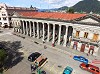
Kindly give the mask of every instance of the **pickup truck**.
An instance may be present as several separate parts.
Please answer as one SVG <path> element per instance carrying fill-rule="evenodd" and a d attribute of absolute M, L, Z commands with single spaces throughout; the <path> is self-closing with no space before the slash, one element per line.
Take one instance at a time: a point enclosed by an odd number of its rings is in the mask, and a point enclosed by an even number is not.
<path fill-rule="evenodd" d="M 46 63 L 47 59 L 47 58 L 43 56 L 40 56 L 32 63 L 38 67 L 42 66 Z"/>

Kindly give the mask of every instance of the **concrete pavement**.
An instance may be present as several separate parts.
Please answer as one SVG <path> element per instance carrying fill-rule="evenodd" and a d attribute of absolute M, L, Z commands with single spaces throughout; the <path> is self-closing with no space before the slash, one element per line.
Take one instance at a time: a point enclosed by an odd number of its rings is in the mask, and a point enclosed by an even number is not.
<path fill-rule="evenodd" d="M 81 53 L 78 51 L 65 47 L 58 45 L 57 45 L 54 47 L 51 46 L 51 43 L 47 42 L 44 44 L 43 44 L 41 40 L 36 39 L 25 36 L 27 37 L 24 39 L 20 37 L 10 34 L 9 35 L 10 31 L 9 33 L 4 35 L 0 36 L 0 41 L 14 41 L 18 40 L 16 41 L 21 41 L 21 43 L 23 47 L 20 49 L 19 50 L 19 51 L 23 51 L 24 53 L 24 60 L 14 67 L 6 72 L 5 74 L 30 74 L 30 64 L 27 60 L 28 55 L 32 53 L 33 52 L 37 51 L 41 53 L 47 57 L 48 59 L 48 63 L 46 63 L 42 69 L 43 69 L 48 72 L 46 73 L 49 74 L 62 74 L 63 71 L 66 66 L 70 66 L 74 69 L 73 74 L 92 74 L 88 72 L 80 69 L 79 66 L 80 62 L 73 60 L 73 56 L 76 55 L 82 55 L 90 59 L 90 60 L 95 59 L 99 59 L 96 57 L 90 56 L 86 56 L 86 54 L 82 53 Z M 44 45 L 46 45 L 47 47 L 47 49 L 44 49 Z M 34 43 L 34 41 L 37 41 L 39 44 Z M 58 67 L 59 65 L 63 67 L 60 68 Z M 98 66 L 100 67 L 99 64 Z M 13 73 L 12 71 L 13 69 Z M 26 66 L 23 66 L 24 65 Z"/>

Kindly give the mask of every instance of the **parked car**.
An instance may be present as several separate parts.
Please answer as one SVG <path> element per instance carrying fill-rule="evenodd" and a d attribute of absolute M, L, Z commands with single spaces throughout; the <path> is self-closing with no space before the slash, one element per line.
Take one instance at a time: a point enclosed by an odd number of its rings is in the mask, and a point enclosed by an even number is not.
<path fill-rule="evenodd" d="M 100 72 L 99 67 L 94 66 L 94 65 L 82 63 L 81 65 L 80 63 L 80 68 L 81 68 L 90 72 L 93 74 L 100 74 Z"/>
<path fill-rule="evenodd" d="M 63 74 L 71 74 L 73 70 L 71 67 L 68 66 L 64 69 Z"/>
<path fill-rule="evenodd" d="M 32 53 L 30 56 L 29 54 L 28 60 L 32 62 L 36 60 L 41 54 L 39 52 L 36 52 Z"/>
<path fill-rule="evenodd" d="M 88 59 L 84 58 L 86 57 L 80 56 L 74 56 L 73 59 L 84 63 L 88 64 Z"/>
<path fill-rule="evenodd" d="M 46 72 L 45 71 L 41 71 L 41 74 L 46 74 Z"/>
<path fill-rule="evenodd" d="M 43 56 L 39 56 L 33 63 L 35 65 L 38 67 L 39 67 L 45 64 L 47 60 L 47 58 Z"/>
<path fill-rule="evenodd" d="M 32 72 L 36 70 L 37 68 L 35 65 L 31 64 L 31 70 Z"/>

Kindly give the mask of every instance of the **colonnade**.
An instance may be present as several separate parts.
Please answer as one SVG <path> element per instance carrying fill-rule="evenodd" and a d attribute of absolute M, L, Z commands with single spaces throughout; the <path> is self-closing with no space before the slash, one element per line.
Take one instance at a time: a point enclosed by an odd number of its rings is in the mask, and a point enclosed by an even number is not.
<path fill-rule="evenodd" d="M 63 40 L 63 46 L 66 46 L 68 37 L 68 25 L 55 24 L 47 23 L 38 22 L 26 21 L 13 21 L 14 26 L 15 24 L 14 31 L 15 32 L 22 33 L 23 34 L 31 37 L 38 38 L 38 39 L 42 38 L 42 41 L 45 41 L 50 42 L 50 38 L 52 40 L 52 44 L 56 42 L 57 39 L 57 44 L 60 45 L 62 40 Z M 58 29 L 58 33 L 57 33 L 56 32 L 56 28 L 58 27 L 55 26 L 59 26 Z M 62 27 L 66 28 L 65 29 L 65 30 L 64 32 Z M 41 31 L 42 33 L 42 37 L 40 37 L 41 35 Z M 64 34 L 62 35 L 62 31 L 61 33 L 62 30 Z M 42 26 L 43 27 L 40 26 L 41 24 Z M 41 27 L 42 29 L 43 30 L 40 29 Z M 56 38 L 56 34 L 57 34 L 57 36 Z M 47 37 L 46 39 L 44 38 Z M 62 36 L 62 38 L 60 37 Z"/>

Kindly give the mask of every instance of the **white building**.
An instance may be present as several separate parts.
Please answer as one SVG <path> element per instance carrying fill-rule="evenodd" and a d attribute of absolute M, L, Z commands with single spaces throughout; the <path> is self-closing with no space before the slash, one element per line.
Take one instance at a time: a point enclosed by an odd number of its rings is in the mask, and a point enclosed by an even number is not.
<path fill-rule="evenodd" d="M 28 36 L 40 39 L 43 41 L 51 42 L 53 44 L 58 45 L 56 44 L 60 45 L 65 46 L 63 47 L 69 46 L 73 49 L 78 51 L 87 53 L 92 55 L 99 56 L 100 56 L 100 25 L 100 17 L 95 15 L 89 14 L 81 14 L 77 13 L 73 14 L 67 13 L 56 13 L 40 12 L 31 12 L 33 13 L 27 12 L 19 12 L 14 14 L 12 18 L 12 22 L 14 26 L 14 32 L 15 32 Z"/>
<path fill-rule="evenodd" d="M 22 11 L 26 12 L 24 11 L 28 12 L 26 11 L 30 12 L 37 11 L 37 9 L 35 8 L 31 8 L 19 7 L 15 7 L 7 6 L 6 4 L 2 3 L 0 3 L 0 26 L 3 27 L 8 27 L 12 26 L 11 19 L 10 15 L 11 17 L 12 15 L 15 11 L 18 12 L 24 12 Z"/>

